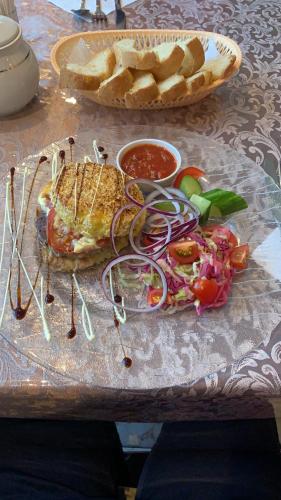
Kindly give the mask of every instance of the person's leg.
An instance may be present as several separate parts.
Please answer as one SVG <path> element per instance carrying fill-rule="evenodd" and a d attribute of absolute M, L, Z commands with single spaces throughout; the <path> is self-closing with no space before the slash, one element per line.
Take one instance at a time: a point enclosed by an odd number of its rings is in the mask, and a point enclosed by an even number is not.
<path fill-rule="evenodd" d="M 117 494 L 117 486 L 122 477 L 124 465 L 122 451 L 116 428 L 114 423 L 89 421 L 55 421 L 33 420 L 0 419 L 0 500 L 30 500 L 81 500 L 85 498 L 100 499 L 115 499 Z"/>
<path fill-rule="evenodd" d="M 281 500 L 281 465 L 280 452 L 275 420 L 251 420 L 249 421 L 200 422 L 191 422 L 164 424 L 159 437 L 146 463 L 140 479 L 137 500 L 265 500 Z"/>

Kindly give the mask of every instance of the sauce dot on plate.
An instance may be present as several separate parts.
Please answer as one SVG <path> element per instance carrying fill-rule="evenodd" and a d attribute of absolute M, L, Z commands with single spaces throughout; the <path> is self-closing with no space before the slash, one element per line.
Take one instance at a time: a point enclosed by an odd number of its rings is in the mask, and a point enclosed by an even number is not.
<path fill-rule="evenodd" d="M 126 357 L 123 358 L 122 363 L 126 368 L 130 368 L 132 365 L 132 359 L 126 356 Z"/>

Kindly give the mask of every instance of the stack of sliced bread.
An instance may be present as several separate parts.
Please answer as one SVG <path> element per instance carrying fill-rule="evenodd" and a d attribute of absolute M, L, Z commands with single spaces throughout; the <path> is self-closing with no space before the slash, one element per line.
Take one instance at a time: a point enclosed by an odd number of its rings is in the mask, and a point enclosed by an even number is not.
<path fill-rule="evenodd" d="M 136 41 L 132 39 L 123 39 L 114 43 L 112 48 L 108 48 L 99 52 L 85 65 L 68 63 L 61 71 L 60 80 L 60 86 L 64 88 L 74 88 L 85 90 L 96 91 L 101 99 L 109 100 L 124 99 L 127 108 L 136 108 L 153 101 L 160 99 L 164 103 L 170 103 L 185 95 L 191 95 L 215 81 L 226 77 L 235 60 L 235 56 L 227 55 L 221 55 L 211 60 L 205 61 L 205 55 L 203 47 L 197 36 L 185 40 L 174 42 L 165 42 L 155 47 L 145 50 L 139 50 L 136 45 Z"/>

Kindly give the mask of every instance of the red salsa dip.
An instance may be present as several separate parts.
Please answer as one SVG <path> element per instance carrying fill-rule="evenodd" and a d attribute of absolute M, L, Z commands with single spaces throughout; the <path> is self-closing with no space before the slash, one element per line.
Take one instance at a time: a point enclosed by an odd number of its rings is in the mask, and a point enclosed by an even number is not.
<path fill-rule="evenodd" d="M 153 180 L 161 180 L 171 175 L 175 170 L 177 165 L 175 157 L 164 147 L 151 144 L 140 144 L 129 149 L 124 155 L 121 161 L 122 170 L 131 177 L 136 178 L 143 178 Z"/>

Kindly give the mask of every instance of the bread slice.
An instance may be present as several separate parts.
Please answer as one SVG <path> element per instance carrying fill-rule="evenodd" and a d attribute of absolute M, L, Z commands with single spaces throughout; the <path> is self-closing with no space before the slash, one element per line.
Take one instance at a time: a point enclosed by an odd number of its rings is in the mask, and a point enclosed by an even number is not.
<path fill-rule="evenodd" d="M 89 69 L 83 66 L 76 64 L 69 63 L 65 67 L 61 68 L 60 75 L 60 79 L 59 84 L 60 88 L 65 88 L 85 90 L 97 90 L 100 84 L 100 79 Z"/>
<path fill-rule="evenodd" d="M 157 65 L 152 68 L 152 72 L 156 78 L 160 81 L 166 79 L 177 72 L 181 65 L 184 57 L 184 50 L 180 46 L 173 42 L 165 42 L 154 48 L 154 51 L 157 57 L 158 61 Z"/>
<path fill-rule="evenodd" d="M 203 75 L 201 71 L 200 73 L 197 73 L 191 76 L 186 79 L 186 84 L 188 92 L 192 94 L 193 93 L 194 93 L 201 87 L 205 84 L 205 80 L 204 73 Z"/>
<path fill-rule="evenodd" d="M 76 64 L 72 63 L 68 63 L 65 68 L 62 68 L 60 76 L 60 88 L 75 88 L 83 90 L 97 90 L 101 82 L 112 75 L 116 60 L 115 61 L 115 56 L 112 50 L 108 48 L 99 52 L 85 65 Z"/>
<path fill-rule="evenodd" d="M 132 87 L 133 81 L 133 77 L 130 71 L 126 68 L 120 68 L 115 71 L 111 77 L 103 81 L 100 86 L 98 92 L 99 97 L 109 99 L 109 100 L 117 98 L 123 97 L 126 92 Z"/>
<path fill-rule="evenodd" d="M 170 102 L 183 95 L 187 93 L 186 81 L 182 75 L 175 74 L 163 81 L 158 84 L 159 93 L 161 98 L 164 103 Z"/>
<path fill-rule="evenodd" d="M 135 79 L 132 88 L 126 93 L 125 98 L 126 105 L 128 108 L 137 106 L 142 104 L 154 100 L 158 95 L 158 87 L 155 81 L 154 77 L 151 72 L 136 71 L 132 71 L 133 75 Z"/>
<path fill-rule="evenodd" d="M 131 39 L 123 39 L 113 44 L 113 49 L 116 57 L 117 65 L 127 68 L 132 68 L 142 70 L 148 70 L 155 66 L 157 62 L 157 57 L 153 50 L 140 50 L 136 49 L 135 44 L 136 46 L 135 40 Z"/>
<path fill-rule="evenodd" d="M 208 70 L 200 70 L 197 74 L 202 74 L 204 77 L 204 85 L 207 86 L 211 84 L 213 80 L 212 72 Z"/>
<path fill-rule="evenodd" d="M 178 45 L 184 50 L 185 54 L 179 73 L 187 77 L 192 75 L 204 64 L 205 60 L 205 55 L 203 47 L 198 37 L 195 36 L 188 40 L 184 41 L 179 41 Z"/>
<path fill-rule="evenodd" d="M 222 79 L 226 78 L 228 74 L 236 59 L 236 55 L 231 55 L 225 54 L 209 60 L 205 62 L 201 69 L 201 70 L 206 71 L 211 71 L 213 78 L 213 80 Z"/>

